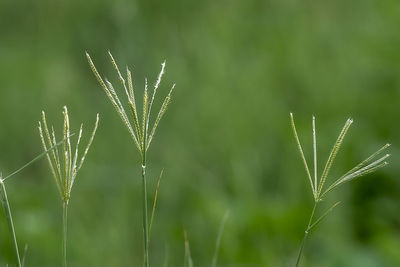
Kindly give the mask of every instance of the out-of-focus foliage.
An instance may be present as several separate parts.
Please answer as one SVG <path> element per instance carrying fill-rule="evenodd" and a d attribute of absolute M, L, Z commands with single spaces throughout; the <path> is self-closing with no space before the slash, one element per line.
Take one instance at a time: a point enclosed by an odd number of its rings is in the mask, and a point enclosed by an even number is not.
<path fill-rule="evenodd" d="M 195 266 L 207 266 L 211 264 L 219 224 L 226 210 L 231 210 L 221 242 L 219 266 L 284 266 L 293 265 L 313 202 L 290 127 L 289 112 L 295 113 L 298 132 L 308 158 L 312 158 L 311 115 L 317 115 L 319 158 L 322 163 L 347 117 L 355 118 L 331 174 L 340 174 L 388 142 L 393 144 L 390 150 L 393 155 L 390 166 L 332 192 L 321 206 L 329 207 L 333 199 L 343 203 L 320 225 L 307 244 L 303 261 L 306 266 L 400 266 L 400 185 L 398 157 L 400 136 L 400 3 L 394 0 L 316 1 L 277 0 L 273 1 L 126 1 L 58 1 L 0 0 L 0 170 L 6 175 L 42 151 L 37 126 L 44 108 L 50 121 L 60 121 L 62 105 L 68 105 L 70 116 L 90 126 L 97 111 L 102 116 L 97 135 L 74 187 L 70 204 L 68 249 L 70 266 L 140 266 L 142 259 L 140 160 L 126 130 L 93 76 L 85 57 L 85 50 L 89 51 L 99 70 L 117 85 L 119 80 L 107 58 L 107 50 L 111 51 L 121 67 L 129 64 L 138 93 L 142 92 L 145 76 L 152 83 L 156 81 L 160 63 L 166 60 L 166 72 L 158 93 L 166 95 L 173 82 L 177 84 L 171 103 L 149 150 L 149 193 L 153 192 L 160 172 L 164 167 L 151 243 L 151 266 L 161 266 L 167 249 L 170 266 L 182 266 L 184 255 L 183 233 L 186 228 Z M 42 160 L 6 182 L 20 248 L 28 243 L 27 266 L 59 266 L 61 254 L 61 203 L 46 162 Z M 0 266 L 13 261 L 4 213 L 0 211 Z M 72 122 L 71 131 L 78 131 L 80 127 Z"/>

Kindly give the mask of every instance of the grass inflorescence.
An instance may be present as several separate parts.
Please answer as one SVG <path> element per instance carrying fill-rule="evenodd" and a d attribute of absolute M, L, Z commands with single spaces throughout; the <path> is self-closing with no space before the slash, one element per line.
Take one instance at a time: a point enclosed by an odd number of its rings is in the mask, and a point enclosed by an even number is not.
<path fill-rule="evenodd" d="M 326 195 L 328 193 L 344 183 L 351 181 L 357 178 L 375 171 L 380 168 L 385 166 L 388 164 L 385 160 L 391 155 L 386 154 L 376 159 L 380 154 L 390 146 L 390 144 L 386 144 L 374 153 L 354 167 L 338 178 L 325 189 L 324 187 L 334 161 L 340 149 L 344 139 L 353 121 L 351 118 L 347 120 L 336 141 L 332 148 L 322 173 L 320 177 L 318 177 L 317 159 L 317 145 L 316 136 L 315 117 L 312 118 L 313 146 L 313 155 L 314 167 L 313 176 L 311 173 L 298 136 L 294 121 L 293 114 L 290 113 L 291 124 L 296 142 L 297 144 L 312 192 L 314 200 L 314 204 L 308 224 L 306 228 L 297 259 L 296 266 L 298 266 L 300 261 L 305 242 L 308 236 L 310 231 L 326 217 L 340 202 L 337 202 L 321 215 L 318 219 L 314 220 L 316 209 L 318 204 Z"/>

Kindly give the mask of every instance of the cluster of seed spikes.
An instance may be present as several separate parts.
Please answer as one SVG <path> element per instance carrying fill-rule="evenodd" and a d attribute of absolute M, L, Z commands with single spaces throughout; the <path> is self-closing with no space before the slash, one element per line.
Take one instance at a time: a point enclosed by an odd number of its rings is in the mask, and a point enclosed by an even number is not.
<path fill-rule="evenodd" d="M 309 219 L 300 248 L 296 263 L 296 267 L 299 266 L 302 253 L 305 243 L 310 231 L 324 219 L 340 202 L 336 203 L 323 213 L 319 218 L 314 220 L 314 216 L 316 213 L 316 209 L 318 204 L 326 194 L 336 188 L 340 185 L 359 177 L 375 171 L 376 170 L 389 164 L 385 160 L 391 155 L 387 154 L 377 159 L 375 158 L 391 145 L 387 144 L 385 145 L 370 156 L 340 177 L 333 182 L 328 188 L 324 190 L 324 186 L 335 158 L 340 148 L 345 136 L 353 121 L 351 118 L 347 120 L 334 145 L 331 151 L 320 178 L 318 180 L 317 159 L 316 136 L 315 119 L 314 115 L 312 120 L 313 136 L 313 148 L 314 170 L 313 177 L 312 177 L 299 140 L 294 121 L 293 114 L 290 112 L 291 124 L 299 151 L 302 159 L 313 194 L 314 200 L 314 206 Z"/>
<path fill-rule="evenodd" d="M 68 203 L 71 190 L 78 172 L 82 166 L 88 151 L 94 138 L 97 128 L 99 120 L 99 114 L 97 114 L 95 125 L 91 136 L 84 152 L 78 163 L 78 150 L 82 135 L 83 124 L 81 124 L 77 142 L 75 147 L 75 151 L 73 156 L 70 137 L 72 136 L 70 133 L 70 125 L 67 107 L 64 106 L 63 114 L 64 116 L 63 139 L 61 158 L 57 146 L 55 132 L 53 127 L 51 127 L 51 134 L 47 123 L 45 113 L 46 112 L 42 111 L 42 124 L 39 120 L 39 130 L 42 143 L 44 150 L 47 151 L 49 147 L 54 147 L 54 149 L 46 155 L 53 175 L 64 203 Z"/>
<path fill-rule="evenodd" d="M 132 114 L 133 120 L 133 124 L 129 119 L 127 114 L 112 84 L 105 78 L 105 82 L 98 72 L 91 58 L 87 52 L 86 55 L 91 68 L 98 81 L 106 93 L 126 127 L 128 128 L 130 134 L 138 149 L 143 156 L 149 147 L 159 123 L 166 110 L 171 98 L 171 94 L 175 86 L 175 83 L 164 100 L 150 132 L 149 129 L 149 124 L 151 111 L 155 96 L 163 75 L 164 74 L 165 62 L 163 63 L 157 80 L 155 84 L 151 98 L 149 98 L 147 78 L 145 81 L 145 85 L 143 101 L 143 105 L 142 122 L 139 121 L 139 116 L 137 111 L 134 91 L 131 72 L 128 67 L 126 68 L 127 78 L 127 82 L 125 81 L 110 51 L 109 54 L 113 66 L 117 72 L 121 83 L 127 96 L 129 108 Z"/>
<path fill-rule="evenodd" d="M 86 55 L 90 66 L 96 78 L 107 95 L 129 132 L 133 140 L 141 155 L 142 179 L 142 186 L 143 221 L 143 240 L 144 256 L 143 267 L 149 267 L 149 228 L 151 228 L 151 224 L 148 224 L 146 171 L 146 153 L 153 138 L 158 125 L 165 112 L 170 101 L 172 92 L 176 84 L 174 84 L 165 98 L 158 113 L 151 130 L 149 130 L 149 125 L 152 106 L 163 75 L 164 74 L 165 62 L 163 63 L 152 93 L 151 98 L 149 96 L 147 79 L 145 79 L 145 86 L 143 98 L 143 109 L 141 123 L 139 120 L 139 116 L 137 110 L 131 72 L 128 68 L 126 68 L 127 82 L 124 79 L 111 53 L 109 52 L 110 59 L 113 66 L 117 72 L 121 83 L 124 89 L 128 102 L 129 108 L 132 114 L 133 122 L 129 119 L 124 107 L 117 94 L 112 84 L 106 78 L 105 81 L 101 77 L 88 53 Z"/>
<path fill-rule="evenodd" d="M 308 167 L 297 133 L 292 113 L 290 113 L 291 123 L 296 141 L 298 146 L 311 187 L 315 201 L 318 202 L 328 193 L 340 185 L 372 172 L 388 164 L 385 160 L 391 155 L 386 154 L 375 161 L 377 156 L 390 146 L 390 144 L 385 145 L 370 156 L 340 177 L 325 190 L 323 188 L 335 158 L 340 148 L 345 136 L 353 121 L 351 118 L 347 120 L 334 145 L 331 151 L 320 179 L 318 179 L 317 166 L 316 132 L 315 127 L 315 116 L 312 121 L 313 133 L 314 171 L 314 179 L 313 179 Z"/>

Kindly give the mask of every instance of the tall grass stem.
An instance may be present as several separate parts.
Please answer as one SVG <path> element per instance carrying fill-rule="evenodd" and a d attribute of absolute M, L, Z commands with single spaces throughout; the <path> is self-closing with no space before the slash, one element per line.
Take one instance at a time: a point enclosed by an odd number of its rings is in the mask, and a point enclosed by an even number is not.
<path fill-rule="evenodd" d="M 68 202 L 64 201 L 63 202 L 63 214 L 62 218 L 63 222 L 63 234 L 62 243 L 63 241 L 62 248 L 62 253 L 63 263 L 63 267 L 66 267 L 67 265 L 67 224 L 68 206 Z"/>
<path fill-rule="evenodd" d="M 311 228 L 312 222 L 315 212 L 318 203 L 319 202 L 315 201 L 312 212 L 311 213 L 307 227 L 304 233 L 304 235 L 301 244 L 299 252 L 296 263 L 296 267 L 300 266 L 299 265 L 300 260 L 302 255 L 303 249 L 305 245 L 305 243 L 307 239 L 309 232 Z"/>
<path fill-rule="evenodd" d="M 144 151 L 143 155 L 142 168 L 142 192 L 143 200 L 142 198 L 143 210 L 143 236 L 144 244 L 143 242 L 144 248 L 144 258 L 143 265 L 144 267 L 148 267 L 149 265 L 149 255 L 148 251 L 149 247 L 149 243 L 148 234 L 149 234 L 148 229 L 148 218 L 147 197 L 147 191 L 146 170 L 146 164 L 145 160 L 146 156 L 145 157 L 146 152 Z"/>
<path fill-rule="evenodd" d="M 16 261 L 18 267 L 22 267 L 21 263 L 18 246 L 12 216 L 11 211 L 8 199 L 5 186 L 3 181 L 1 177 L 0 178 L 0 194 L 1 200 L 5 213 L 7 220 L 9 230 L 13 244 Z"/>

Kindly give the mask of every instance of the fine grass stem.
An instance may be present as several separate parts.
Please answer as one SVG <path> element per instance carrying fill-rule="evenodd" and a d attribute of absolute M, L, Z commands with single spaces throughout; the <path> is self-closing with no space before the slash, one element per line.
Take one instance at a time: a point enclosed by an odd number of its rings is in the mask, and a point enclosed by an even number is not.
<path fill-rule="evenodd" d="M 311 188 L 314 200 L 314 206 L 307 226 L 300 247 L 296 263 L 296 267 L 299 265 L 303 250 L 310 231 L 324 219 L 339 203 L 338 201 L 328 209 L 317 219 L 313 221 L 317 206 L 323 199 L 325 195 L 342 184 L 362 176 L 373 172 L 388 164 L 385 160 L 390 156 L 389 153 L 377 159 L 375 158 L 391 145 L 386 144 L 360 163 L 340 177 L 335 180 L 328 188 L 324 190 L 324 186 L 327 180 L 330 170 L 339 151 L 346 135 L 353 121 L 351 118 L 347 120 L 336 141 L 332 148 L 320 178 L 318 180 L 317 159 L 316 130 L 315 123 L 315 116 L 312 117 L 313 147 L 314 175 L 314 179 L 312 179 L 308 166 L 297 132 L 294 121 L 293 114 L 290 112 L 290 119 L 293 132 L 295 139 Z"/>
<path fill-rule="evenodd" d="M 22 267 L 26 266 L 25 265 L 25 262 L 27 254 L 28 248 L 28 244 L 25 244 L 24 251 L 22 259 Z"/>
<path fill-rule="evenodd" d="M 63 144 L 64 140 L 61 141 L 57 143 L 56 144 L 45 151 L 41 153 L 34 158 L 30 161 L 25 164 L 21 167 L 14 171 L 10 174 L 6 176 L 3 180 L 4 181 L 20 172 L 21 171 L 35 162 L 53 150 L 60 145 Z M 76 134 L 71 133 L 73 134 L 70 135 L 71 137 Z"/>
<path fill-rule="evenodd" d="M 318 202 L 315 202 L 309 219 L 308 224 L 304 233 L 304 235 L 301 243 L 300 248 L 297 259 L 296 264 L 296 266 L 298 266 L 301 258 L 302 252 L 304 248 L 305 243 L 309 233 L 310 229 L 317 205 Z"/>
<path fill-rule="evenodd" d="M 153 206 L 151 216 L 149 228 L 149 237 L 151 236 L 151 232 L 154 219 L 156 207 L 157 204 L 158 194 L 160 184 L 163 174 L 163 170 L 162 170 L 158 179 L 156 188 L 154 196 Z"/>
<path fill-rule="evenodd" d="M 89 54 L 86 51 L 86 56 L 90 66 L 97 80 L 116 110 L 123 123 L 127 128 L 130 135 L 136 147 L 139 151 L 141 158 L 142 197 L 143 235 L 143 267 L 149 267 L 149 228 L 151 228 L 153 217 L 153 212 L 149 226 L 148 217 L 147 190 L 147 179 L 146 175 L 147 157 L 147 151 L 154 137 L 155 132 L 160 121 L 164 114 L 171 99 L 171 95 L 174 89 L 175 83 L 171 88 L 164 100 L 150 130 L 149 125 L 151 118 L 151 113 L 154 99 L 163 76 L 165 67 L 165 61 L 161 65 L 161 70 L 154 85 L 151 97 L 149 97 L 148 83 L 146 78 L 142 104 L 143 109 L 141 123 L 140 121 L 135 99 L 135 94 L 133 85 L 131 72 L 127 66 L 126 70 L 127 74 L 126 80 L 122 75 L 116 62 L 110 52 L 108 52 L 112 64 L 117 73 L 118 77 L 126 95 L 129 108 L 133 117 L 129 119 L 123 104 L 113 86 L 107 79 L 103 79 L 97 70 Z"/>
<path fill-rule="evenodd" d="M 4 182 L 1 176 L 0 177 L 0 197 L 2 204 L 6 217 L 10 234 L 11 234 L 11 238 L 13 245 L 16 263 L 18 267 L 22 266 L 20 258 L 17 240 L 16 236 L 10 207 Z"/>
<path fill-rule="evenodd" d="M 68 206 L 68 202 L 64 202 L 63 200 L 63 215 L 62 217 L 63 233 L 62 255 L 64 266 L 66 266 L 67 260 L 67 229 L 68 225 L 67 222 Z"/>
<path fill-rule="evenodd" d="M 184 267 L 194 267 L 193 261 L 191 256 L 189 240 L 188 239 L 186 229 L 184 232 L 185 254 L 184 263 Z"/>
<path fill-rule="evenodd" d="M 216 241 L 216 245 L 213 258 L 212 261 L 211 267 L 216 267 L 217 265 L 217 260 L 222 238 L 222 235 L 224 231 L 225 224 L 229 217 L 229 211 L 228 209 L 225 213 L 220 225 Z"/>

